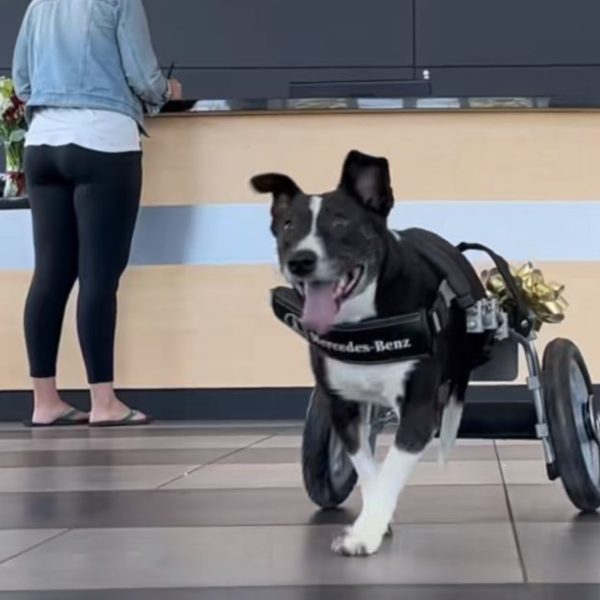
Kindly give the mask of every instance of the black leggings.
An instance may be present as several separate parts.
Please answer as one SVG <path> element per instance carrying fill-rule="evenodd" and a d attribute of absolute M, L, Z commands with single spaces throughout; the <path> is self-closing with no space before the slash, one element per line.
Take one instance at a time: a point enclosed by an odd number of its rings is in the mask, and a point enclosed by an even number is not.
<path fill-rule="evenodd" d="M 140 199 L 142 170 L 140 152 L 116 153 L 101 153 L 70 145 L 58 147 L 38 146 L 26 148 L 25 165 L 28 192 L 32 211 L 35 257 L 35 270 L 25 307 L 25 332 L 31 376 L 35 378 L 55 377 L 58 350 L 66 304 L 75 282 L 79 281 L 77 320 L 79 340 L 90 384 L 113 382 L 114 345 L 116 318 L 116 296 L 120 278 L 127 265 Z"/>

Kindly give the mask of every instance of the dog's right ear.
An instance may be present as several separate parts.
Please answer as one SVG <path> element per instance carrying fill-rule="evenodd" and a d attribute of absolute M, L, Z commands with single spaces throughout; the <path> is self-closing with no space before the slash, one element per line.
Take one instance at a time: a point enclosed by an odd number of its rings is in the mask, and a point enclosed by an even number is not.
<path fill-rule="evenodd" d="M 272 211 L 272 215 L 274 219 L 283 211 L 291 206 L 293 200 L 301 191 L 295 182 L 289 177 L 283 174 L 271 173 L 256 175 L 250 181 L 251 185 L 256 192 L 261 193 L 271 193 L 273 198 Z"/>
<path fill-rule="evenodd" d="M 393 207 L 394 201 L 388 161 L 384 158 L 375 157 L 353 150 L 347 156 L 343 168 L 342 178 L 339 187 L 357 199 L 366 207 L 385 218 L 387 218 Z"/>

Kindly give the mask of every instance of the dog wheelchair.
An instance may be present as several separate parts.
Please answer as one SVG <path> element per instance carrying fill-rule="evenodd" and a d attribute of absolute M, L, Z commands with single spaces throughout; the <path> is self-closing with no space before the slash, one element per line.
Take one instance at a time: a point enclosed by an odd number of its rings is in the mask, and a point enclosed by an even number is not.
<path fill-rule="evenodd" d="M 463 303 L 466 315 L 467 332 L 474 334 L 488 332 L 492 341 L 487 362 L 473 371 L 471 381 L 507 382 L 517 380 L 519 349 L 523 352 L 527 366 L 527 386 L 532 397 L 536 420 L 525 437 L 539 440 L 543 446 L 548 479 L 560 479 L 571 503 L 582 512 L 592 512 L 600 508 L 600 400 L 594 397 L 591 379 L 582 354 L 574 343 L 567 339 L 555 339 L 546 346 L 540 362 L 535 343 L 541 322 L 559 322 L 562 318 L 563 302 L 559 288 L 546 285 L 540 273 L 527 264 L 530 288 L 525 279 L 514 275 L 505 260 L 484 246 L 464 243 L 458 246 L 459 252 L 482 251 L 494 260 L 495 268 L 482 275 L 487 295 L 476 301 Z M 327 401 L 316 387 L 311 397 L 303 431 L 302 464 L 305 489 L 313 502 L 321 508 L 334 508 L 343 503 L 353 491 L 358 479 L 352 464 L 331 423 Z M 290 289 L 277 287 L 273 292 L 273 310 L 278 318 L 310 342 L 316 343 L 299 325 L 298 317 L 300 308 Z M 374 405 L 368 405 L 368 437 L 374 451 L 378 434 L 397 419 L 394 411 Z M 363 334 L 360 328 L 343 332 L 355 337 Z M 475 437 L 488 438 L 485 431 L 478 431 Z M 462 282 L 455 279 L 452 286 L 459 289 Z M 328 350 L 340 348 L 330 343 Z"/>

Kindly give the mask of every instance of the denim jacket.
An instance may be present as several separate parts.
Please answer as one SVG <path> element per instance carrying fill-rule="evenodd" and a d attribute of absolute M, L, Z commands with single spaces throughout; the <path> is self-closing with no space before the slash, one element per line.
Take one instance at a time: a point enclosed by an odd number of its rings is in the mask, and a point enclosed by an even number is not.
<path fill-rule="evenodd" d="M 32 0 L 27 10 L 16 44 L 13 65 L 13 78 L 18 96 L 27 103 L 27 112 L 30 119 L 36 108 L 51 107 L 85 108 L 111 110 L 125 114 L 135 119 L 143 131 L 143 108 L 152 114 L 158 112 L 168 98 L 168 82 L 159 67 L 152 45 L 146 16 L 141 0 Z"/>

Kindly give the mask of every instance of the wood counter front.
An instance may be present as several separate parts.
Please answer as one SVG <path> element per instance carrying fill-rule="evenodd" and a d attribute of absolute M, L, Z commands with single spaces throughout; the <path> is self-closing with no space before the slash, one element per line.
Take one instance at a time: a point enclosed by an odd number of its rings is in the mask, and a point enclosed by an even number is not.
<path fill-rule="evenodd" d="M 145 143 L 143 204 L 147 207 L 185 205 L 229 205 L 265 202 L 251 193 L 247 181 L 255 172 L 279 170 L 294 176 L 308 191 L 330 189 L 338 182 L 341 160 L 351 147 L 390 158 L 397 200 L 448 202 L 448 211 L 464 200 L 477 207 L 491 201 L 534 201 L 543 212 L 547 202 L 572 203 L 576 211 L 580 201 L 598 199 L 597 161 L 600 154 L 600 113 L 498 113 L 458 113 L 312 114 L 173 117 L 149 121 L 150 139 Z M 270 313 L 268 291 L 279 280 L 272 264 L 244 264 L 190 264 L 154 265 L 130 268 L 121 287 L 117 352 L 118 385 L 128 388 L 285 387 L 311 384 L 304 343 L 276 322 Z M 571 336 L 583 349 L 595 381 L 600 381 L 600 347 L 595 330 L 600 293 L 600 263 L 595 260 L 544 260 L 531 256 L 551 277 L 567 285 L 567 297 L 571 305 L 565 325 L 545 327 L 539 349 L 550 336 Z M 29 388 L 22 330 L 22 308 L 31 272 L 24 270 L 0 270 L 0 390 Z M 61 384 L 69 389 L 86 386 L 75 333 L 73 301 L 67 314 L 59 371 Z M 541 234 L 532 222 L 532 236 Z M 262 230 L 268 236 L 268 221 Z"/>

